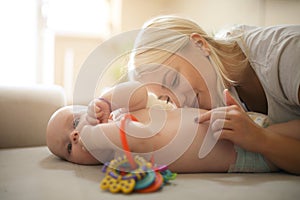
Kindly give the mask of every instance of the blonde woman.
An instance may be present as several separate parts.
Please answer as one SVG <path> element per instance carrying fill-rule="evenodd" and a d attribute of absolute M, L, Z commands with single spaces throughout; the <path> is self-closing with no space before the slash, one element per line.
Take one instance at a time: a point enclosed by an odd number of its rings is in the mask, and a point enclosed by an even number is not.
<path fill-rule="evenodd" d="M 131 55 L 129 66 L 130 78 L 147 84 L 147 89 L 158 96 L 158 98 L 175 104 L 179 107 L 193 107 L 210 110 L 196 119 L 200 124 L 209 120 L 212 128 L 212 135 L 219 140 L 227 140 L 234 143 L 236 152 L 236 162 L 231 171 L 243 171 L 243 165 L 264 165 L 255 161 L 250 155 L 257 154 L 272 162 L 279 168 L 288 172 L 299 174 L 300 170 L 300 60 L 300 25 L 264 27 L 239 26 L 225 34 L 226 37 L 217 39 L 209 35 L 193 21 L 175 16 L 161 16 L 146 22 L 136 40 L 134 49 Z M 245 111 L 253 111 L 265 114 L 272 120 L 273 124 L 265 128 L 258 127 L 249 117 Z M 237 101 L 227 101 L 223 97 L 223 89 L 228 89 L 230 93 Z"/>

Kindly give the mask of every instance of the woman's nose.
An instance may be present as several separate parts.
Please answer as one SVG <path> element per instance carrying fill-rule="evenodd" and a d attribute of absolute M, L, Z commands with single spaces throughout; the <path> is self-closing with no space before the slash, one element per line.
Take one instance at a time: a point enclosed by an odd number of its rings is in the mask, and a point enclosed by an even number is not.
<path fill-rule="evenodd" d="M 189 91 L 184 92 L 181 92 L 175 93 L 175 97 L 177 100 L 176 106 L 177 105 L 179 107 L 192 107 L 199 108 L 199 95 L 196 91 L 192 90 Z"/>
<path fill-rule="evenodd" d="M 184 107 L 186 102 L 186 98 L 184 94 L 180 93 L 175 93 L 173 96 L 173 100 L 174 98 L 176 99 L 172 101 L 174 101 L 177 107 Z"/>

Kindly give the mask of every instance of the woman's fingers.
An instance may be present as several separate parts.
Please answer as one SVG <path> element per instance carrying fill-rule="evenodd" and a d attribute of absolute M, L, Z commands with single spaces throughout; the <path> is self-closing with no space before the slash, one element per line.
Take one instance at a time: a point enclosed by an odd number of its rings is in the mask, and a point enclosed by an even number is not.
<path fill-rule="evenodd" d="M 212 111 L 211 109 L 210 111 L 208 111 L 200 115 L 200 117 L 196 117 L 195 120 L 196 123 L 203 123 L 210 120 Z"/>
<path fill-rule="evenodd" d="M 213 133 L 214 138 L 218 140 L 224 140 L 222 139 L 227 140 L 233 141 L 234 135 L 232 131 L 230 130 L 221 130 Z"/>
<path fill-rule="evenodd" d="M 216 108 L 212 110 L 210 110 L 200 115 L 200 117 L 197 117 L 195 120 L 196 122 L 201 123 L 211 120 L 215 119 L 216 118 L 220 118 L 225 119 L 227 115 L 227 114 L 231 109 L 231 107 L 225 106 L 227 107 L 222 107 Z"/>
<path fill-rule="evenodd" d="M 219 119 L 215 119 L 217 120 L 212 121 L 211 125 L 211 129 L 214 133 L 215 132 L 222 130 L 233 130 L 234 128 L 230 122 L 229 120 Z"/>
<path fill-rule="evenodd" d="M 209 120 L 211 133 L 216 139 L 227 139 L 232 140 L 232 139 L 241 127 L 240 123 L 243 117 L 242 115 L 244 114 L 241 110 L 237 105 L 232 105 L 230 106 L 222 107 L 214 109 L 205 113 L 199 117 L 198 122 L 201 123 Z"/>
<path fill-rule="evenodd" d="M 214 116 L 215 115 L 216 117 L 216 113 L 219 113 L 223 111 L 221 110 L 227 108 L 225 107 L 221 107 L 223 108 L 218 108 L 211 110 L 208 111 L 200 115 L 200 117 L 195 118 L 195 122 L 199 123 L 203 123 L 207 121 L 211 120 L 212 116 Z"/>
<path fill-rule="evenodd" d="M 228 140 L 235 144 L 236 144 L 250 151 L 254 149 L 260 135 L 261 128 L 256 125 L 238 103 L 230 94 L 226 89 L 224 92 L 224 96 L 227 106 L 213 109 L 199 116 L 199 118 L 195 119 L 196 122 L 201 123 L 209 121 L 210 125 L 210 132 L 207 134 L 211 134 L 217 140 Z"/>

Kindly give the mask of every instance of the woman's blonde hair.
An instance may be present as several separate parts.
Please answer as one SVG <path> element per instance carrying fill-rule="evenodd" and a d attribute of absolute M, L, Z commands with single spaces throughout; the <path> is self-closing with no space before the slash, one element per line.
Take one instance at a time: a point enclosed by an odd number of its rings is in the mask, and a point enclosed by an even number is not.
<path fill-rule="evenodd" d="M 136 74 L 137 75 L 147 70 L 147 67 L 139 70 L 138 69 L 139 64 L 162 63 L 171 55 L 182 48 L 186 44 L 189 39 L 191 34 L 196 33 L 202 36 L 207 41 L 210 52 L 210 58 L 214 64 L 218 75 L 221 76 L 222 84 L 227 88 L 238 83 L 239 80 L 233 80 L 229 77 L 235 77 L 245 68 L 248 61 L 244 55 L 237 42 L 237 37 L 229 39 L 217 39 L 209 35 L 196 23 L 191 20 L 175 16 L 161 16 L 152 19 L 145 23 L 136 40 L 133 52 L 131 54 L 130 63 L 129 65 L 132 70 L 133 67 Z"/>

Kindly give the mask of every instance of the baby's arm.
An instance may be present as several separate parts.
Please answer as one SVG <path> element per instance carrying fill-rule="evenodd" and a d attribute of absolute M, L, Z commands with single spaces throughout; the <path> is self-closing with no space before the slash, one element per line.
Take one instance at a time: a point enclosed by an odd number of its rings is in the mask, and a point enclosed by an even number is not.
<path fill-rule="evenodd" d="M 90 102 L 88 109 L 87 121 L 92 125 L 100 123 L 107 123 L 111 112 L 117 109 L 122 108 L 128 111 L 133 111 L 145 108 L 147 104 L 147 98 L 148 96 L 146 88 L 140 83 L 135 81 L 131 81 L 129 82 L 125 82 L 117 85 L 99 97 Z"/>
<path fill-rule="evenodd" d="M 203 111 L 196 109 L 178 109 L 166 111 L 167 110 L 152 110 L 150 113 L 148 109 L 144 109 L 131 113 L 141 122 L 128 122 L 126 128 L 128 143 L 132 152 L 153 155 L 155 163 L 160 164 L 167 164 L 173 170 L 177 172 L 226 172 L 231 164 L 235 163 L 236 155 L 232 143 L 225 141 L 219 141 L 212 150 L 205 158 L 201 159 L 198 156 L 200 148 L 209 124 L 201 124 L 195 123 L 193 119 Z M 81 134 L 83 143 L 88 150 L 92 153 L 94 157 L 99 158 L 96 154 L 104 150 L 110 150 L 122 152 L 122 145 L 119 133 L 119 122 L 101 124 L 94 126 L 85 126 Z M 165 116 L 165 120 L 161 124 L 161 119 L 157 120 L 156 116 Z M 101 158 L 100 158 L 100 161 L 107 162 Z M 159 121 L 159 127 L 155 124 Z"/>

